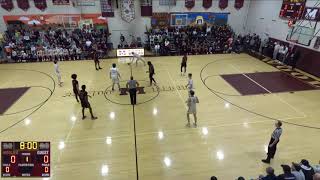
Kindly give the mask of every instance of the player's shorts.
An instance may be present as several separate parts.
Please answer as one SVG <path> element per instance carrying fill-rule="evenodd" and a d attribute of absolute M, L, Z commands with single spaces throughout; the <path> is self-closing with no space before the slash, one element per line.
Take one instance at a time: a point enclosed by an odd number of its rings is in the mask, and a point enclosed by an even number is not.
<path fill-rule="evenodd" d="M 88 102 L 81 102 L 82 109 L 83 108 L 90 108 L 90 103 Z"/>
<path fill-rule="evenodd" d="M 181 63 L 181 67 L 187 67 L 187 64 L 185 63 Z"/>
<path fill-rule="evenodd" d="M 73 89 L 73 91 L 75 95 L 79 95 L 79 91 L 77 89 Z"/>
<path fill-rule="evenodd" d="M 189 107 L 187 113 L 190 114 L 195 114 L 196 112 L 196 108 L 193 108 Z"/>
<path fill-rule="evenodd" d="M 113 77 L 111 78 L 113 83 L 118 84 L 119 82 L 119 78 L 117 77 Z"/>

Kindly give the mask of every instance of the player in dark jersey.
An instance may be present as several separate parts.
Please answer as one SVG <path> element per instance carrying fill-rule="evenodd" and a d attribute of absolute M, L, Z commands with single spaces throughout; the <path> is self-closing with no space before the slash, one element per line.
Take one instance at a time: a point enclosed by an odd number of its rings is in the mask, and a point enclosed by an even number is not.
<path fill-rule="evenodd" d="M 153 77 L 153 76 L 155 73 L 154 67 L 152 63 L 149 61 L 147 63 L 149 67 L 149 71 L 146 72 L 149 73 L 150 85 L 151 87 L 152 85 L 152 83 L 153 81 L 156 85 L 156 82 L 154 78 Z"/>
<path fill-rule="evenodd" d="M 82 115 L 83 115 L 82 119 L 84 119 L 87 117 L 84 114 L 84 112 L 85 108 L 89 108 L 90 113 L 91 115 L 91 119 L 94 120 L 98 118 L 94 116 L 92 110 L 91 106 L 88 100 L 88 97 L 90 97 L 85 89 L 86 89 L 86 85 L 82 85 L 81 87 L 82 91 L 81 89 L 79 93 L 80 102 L 81 100 L 82 111 Z"/>
<path fill-rule="evenodd" d="M 181 75 L 184 75 L 186 73 L 187 65 L 187 55 L 185 54 L 182 59 L 181 66 Z M 183 73 L 183 69 L 184 67 L 184 71 Z"/>
<path fill-rule="evenodd" d="M 97 70 L 102 69 L 100 66 L 99 57 L 97 51 L 93 51 L 93 57 L 95 64 L 96 71 Z"/>
<path fill-rule="evenodd" d="M 78 100 L 80 90 L 79 89 L 79 84 L 77 80 L 75 79 L 77 79 L 77 75 L 76 74 L 72 74 L 71 76 L 72 80 L 72 85 L 74 94 L 77 101 L 78 102 L 79 102 L 79 98 Z"/>

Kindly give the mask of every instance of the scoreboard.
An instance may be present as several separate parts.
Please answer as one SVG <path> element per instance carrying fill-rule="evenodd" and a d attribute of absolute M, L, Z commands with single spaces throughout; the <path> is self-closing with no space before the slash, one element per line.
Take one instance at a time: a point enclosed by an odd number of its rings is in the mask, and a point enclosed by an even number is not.
<path fill-rule="evenodd" d="M 33 141 L 29 142 L 1 142 L 1 178 L 8 177 L 50 177 L 50 142 L 36 142 Z"/>
<path fill-rule="evenodd" d="M 283 0 L 283 3 L 280 11 L 280 15 L 278 15 L 282 18 L 295 20 L 300 19 L 303 14 L 306 3 L 306 0 Z"/>

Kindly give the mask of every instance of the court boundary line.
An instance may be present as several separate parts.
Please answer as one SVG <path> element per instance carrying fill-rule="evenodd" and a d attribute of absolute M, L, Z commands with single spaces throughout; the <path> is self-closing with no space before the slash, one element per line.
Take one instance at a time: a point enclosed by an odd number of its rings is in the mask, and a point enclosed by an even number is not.
<path fill-rule="evenodd" d="M 229 66 L 230 66 L 240 73 L 242 75 L 260 87 L 266 91 L 270 94 L 277 97 L 280 101 L 284 103 L 292 109 L 297 113 L 304 116 L 305 119 L 308 116 L 305 113 L 299 110 L 289 103 L 276 94 L 273 93 L 269 90 L 251 78 L 245 74 L 240 71 L 240 69 L 236 68 L 233 64 L 229 64 Z"/>
<path fill-rule="evenodd" d="M 56 87 L 56 84 L 54 78 L 50 75 L 48 73 L 36 70 L 30 69 L 0 69 L 1 70 L 9 70 L 26 71 L 37 72 L 42 74 L 50 78 L 53 83 L 53 88 L 51 89 L 47 87 L 51 92 L 47 99 L 34 110 L 30 113 L 25 116 L 16 122 L 7 127 L 0 131 L 0 135 L 1 134 L 12 128 L 23 121 L 30 116 L 35 113 L 41 108 L 50 100 L 52 96 L 55 91 Z"/>
<path fill-rule="evenodd" d="M 287 124 L 296 126 L 301 127 L 312 129 L 315 129 L 320 130 L 320 127 L 305 125 L 303 124 L 299 124 L 282 120 L 277 118 L 275 118 L 259 113 L 256 112 L 245 108 L 232 102 L 225 98 L 221 95 L 213 90 L 212 91 L 204 81 L 203 72 L 209 65 L 221 60 L 227 60 L 230 58 L 221 58 L 223 59 L 214 60 L 206 64 L 202 67 L 200 72 L 199 75 L 202 82 L 205 87 L 213 94 L 222 100 L 227 102 L 232 105 L 240 109 L 249 113 L 254 114 L 258 116 L 262 117 L 275 121 L 282 121 L 282 122 Z M 254 59 L 256 58 L 251 58 Z"/>

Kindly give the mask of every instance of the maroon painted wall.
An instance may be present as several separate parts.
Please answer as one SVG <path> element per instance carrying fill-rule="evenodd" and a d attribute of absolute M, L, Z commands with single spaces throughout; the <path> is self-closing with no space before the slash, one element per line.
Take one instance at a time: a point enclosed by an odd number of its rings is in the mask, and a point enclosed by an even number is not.
<path fill-rule="evenodd" d="M 317 77 L 320 77 L 320 52 L 310 49 L 301 46 L 297 46 L 296 44 L 295 48 L 299 50 L 301 54 L 301 55 L 297 63 L 297 68 L 308 73 L 313 75 Z M 269 38 L 273 41 L 279 41 L 286 44 L 290 44 L 288 42 L 284 42 L 284 41 L 273 38 Z"/>

